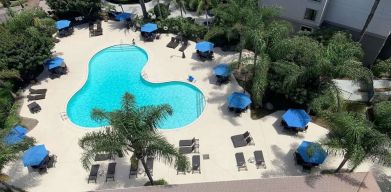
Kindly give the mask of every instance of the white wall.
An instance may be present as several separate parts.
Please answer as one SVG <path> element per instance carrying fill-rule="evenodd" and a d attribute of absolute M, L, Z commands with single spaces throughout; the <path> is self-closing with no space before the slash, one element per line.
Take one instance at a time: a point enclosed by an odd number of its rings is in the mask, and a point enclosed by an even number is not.
<path fill-rule="evenodd" d="M 317 2 L 312 0 L 261 0 L 261 4 L 265 6 L 275 6 L 280 8 L 281 10 L 281 17 L 301 23 L 312 26 L 319 26 L 323 20 L 323 16 L 325 7 L 328 0 L 321 0 L 321 2 Z M 304 16 L 306 8 L 310 8 L 318 11 L 317 13 L 316 20 L 312 21 L 304 19 Z"/>
<path fill-rule="evenodd" d="M 369 14 L 373 4 L 374 0 L 329 0 L 328 6 L 326 11 L 325 20 L 334 23 L 350 27 L 359 30 L 363 27 L 367 17 Z M 367 31 L 384 37 L 388 36 L 391 30 L 391 0 L 382 0 L 380 3 L 371 23 L 370 24 Z"/>

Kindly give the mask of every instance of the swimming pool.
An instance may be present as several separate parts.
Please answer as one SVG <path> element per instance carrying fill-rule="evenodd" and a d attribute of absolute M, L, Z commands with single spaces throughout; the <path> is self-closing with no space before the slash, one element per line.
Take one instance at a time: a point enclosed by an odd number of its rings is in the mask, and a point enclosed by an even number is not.
<path fill-rule="evenodd" d="M 141 74 L 144 66 L 148 60 L 148 55 L 144 50 L 136 46 L 128 45 L 116 45 L 102 50 L 93 56 L 89 63 L 88 78 L 86 82 L 82 88 L 72 96 L 67 106 L 67 115 L 72 122 L 77 125 L 91 128 L 105 126 L 108 122 L 97 122 L 91 119 L 90 115 L 93 108 L 103 109 L 107 111 L 112 111 L 121 107 L 121 99 L 125 92 L 129 92 L 135 96 L 137 106 L 168 104 L 173 108 L 174 114 L 158 124 L 160 129 L 170 129 L 179 128 L 189 124 L 199 117 L 203 110 L 205 105 L 205 100 L 201 91 L 194 86 L 190 84 L 182 82 L 152 83 L 145 81 Z"/>

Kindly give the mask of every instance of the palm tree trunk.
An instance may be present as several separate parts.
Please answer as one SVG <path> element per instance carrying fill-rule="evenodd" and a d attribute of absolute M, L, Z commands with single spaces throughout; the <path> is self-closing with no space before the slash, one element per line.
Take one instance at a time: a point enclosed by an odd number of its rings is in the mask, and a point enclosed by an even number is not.
<path fill-rule="evenodd" d="M 337 173 L 339 172 L 349 159 L 345 156 L 343 160 L 338 167 L 334 172 Z"/>
<path fill-rule="evenodd" d="M 146 173 L 149 180 L 152 186 L 153 184 L 154 186 L 154 182 L 149 169 L 148 168 L 146 163 L 145 158 L 140 158 L 140 160 L 144 168 L 145 172 Z"/>
<path fill-rule="evenodd" d="M 240 49 L 238 63 L 238 69 L 240 69 L 241 65 L 242 55 L 243 49 Z"/>
<path fill-rule="evenodd" d="M 361 43 L 362 40 L 370 23 L 371 22 L 374 15 L 380 2 L 380 0 L 375 0 L 372 6 L 371 11 L 367 18 L 365 23 L 360 33 L 360 37 L 359 42 Z"/>
<path fill-rule="evenodd" d="M 28 192 L 20 188 L 13 185 L 11 185 L 3 181 L 0 181 L 0 185 L 1 184 L 9 191 L 13 191 L 24 192 Z"/>
<path fill-rule="evenodd" d="M 148 18 L 148 14 L 146 8 L 144 0 L 139 0 L 141 8 L 142 8 L 142 11 L 144 19 L 147 19 Z"/>
<path fill-rule="evenodd" d="M 160 1 L 158 0 L 157 0 L 159 13 L 160 18 L 162 19 L 162 14 L 160 5 Z"/>

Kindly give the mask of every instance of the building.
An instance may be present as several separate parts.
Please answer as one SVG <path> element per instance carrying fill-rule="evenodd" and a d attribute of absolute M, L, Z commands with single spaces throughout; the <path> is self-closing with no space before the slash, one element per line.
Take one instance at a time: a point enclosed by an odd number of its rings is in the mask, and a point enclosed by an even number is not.
<path fill-rule="evenodd" d="M 174 185 L 129 188 L 125 189 L 100 190 L 106 192 L 236 192 L 240 191 L 253 192 L 382 192 L 371 172 L 360 172 L 358 173 L 333 174 L 319 175 L 295 176 L 272 178 L 247 180 L 225 181 L 218 182 L 198 183 Z"/>
<path fill-rule="evenodd" d="M 349 31 L 352 35 L 354 39 L 358 39 L 360 32 L 363 27 L 375 1 L 376 0 L 261 0 L 261 6 L 275 6 L 281 8 L 281 17 L 291 22 L 296 30 L 313 30 L 322 26 L 334 26 Z M 364 59 L 364 64 L 368 65 L 373 64 L 378 56 L 383 59 L 391 57 L 391 40 L 390 36 L 391 30 L 391 1 L 381 0 L 371 22 L 368 27 L 362 42 L 363 48 L 366 55 Z"/>

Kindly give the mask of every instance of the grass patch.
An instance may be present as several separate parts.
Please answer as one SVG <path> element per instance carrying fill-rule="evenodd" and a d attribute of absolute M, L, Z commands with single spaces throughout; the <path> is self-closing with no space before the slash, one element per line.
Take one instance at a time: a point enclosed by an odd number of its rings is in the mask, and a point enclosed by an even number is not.
<path fill-rule="evenodd" d="M 361 102 L 347 102 L 345 105 L 346 111 L 348 111 L 360 113 L 365 113 L 366 111 L 366 107 L 367 107 L 365 103 Z"/>
<path fill-rule="evenodd" d="M 159 179 L 159 180 L 154 181 L 154 185 L 168 185 L 168 182 L 163 179 Z M 151 184 L 152 183 L 148 182 L 143 185 L 145 186 L 151 186 Z"/>

